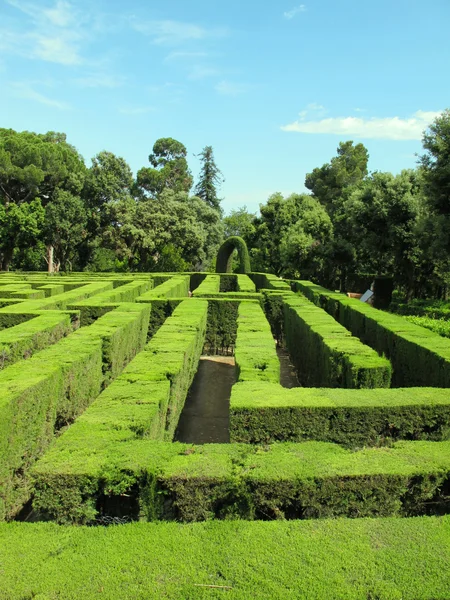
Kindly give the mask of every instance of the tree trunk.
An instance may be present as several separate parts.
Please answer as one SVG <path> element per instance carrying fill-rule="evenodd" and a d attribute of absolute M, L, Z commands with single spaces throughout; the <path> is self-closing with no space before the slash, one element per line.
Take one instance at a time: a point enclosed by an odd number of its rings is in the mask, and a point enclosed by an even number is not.
<path fill-rule="evenodd" d="M 53 260 L 54 254 L 54 249 L 53 245 L 48 245 L 47 248 L 47 254 L 46 261 L 48 265 L 48 273 L 53 273 L 54 271 L 54 264 Z"/>
<path fill-rule="evenodd" d="M 5 271 L 9 271 L 9 266 L 13 256 L 14 248 L 15 247 L 8 247 L 5 251 L 3 255 L 2 268 Z"/>

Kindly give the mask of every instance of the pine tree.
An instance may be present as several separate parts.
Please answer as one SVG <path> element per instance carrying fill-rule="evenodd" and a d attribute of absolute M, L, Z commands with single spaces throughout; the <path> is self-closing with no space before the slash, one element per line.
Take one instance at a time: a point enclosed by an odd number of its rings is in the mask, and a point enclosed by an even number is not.
<path fill-rule="evenodd" d="M 214 161 L 213 150 L 212 146 L 205 146 L 201 153 L 198 156 L 200 157 L 202 164 L 199 180 L 195 189 L 195 194 L 207 203 L 211 207 L 216 210 L 221 211 L 220 203 L 221 199 L 217 195 L 217 189 L 224 180 L 222 172 L 219 169 Z"/>

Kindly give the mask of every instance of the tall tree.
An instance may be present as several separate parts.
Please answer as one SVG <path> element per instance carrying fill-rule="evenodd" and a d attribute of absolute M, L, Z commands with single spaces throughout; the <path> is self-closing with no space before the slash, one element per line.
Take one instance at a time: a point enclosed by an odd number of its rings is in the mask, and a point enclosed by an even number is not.
<path fill-rule="evenodd" d="M 41 235 L 45 219 L 44 209 L 56 199 L 60 189 L 76 197 L 83 187 L 86 170 L 83 160 L 74 147 L 67 143 L 65 134 L 50 132 L 43 134 L 0 129 L 0 177 L 1 231 L 0 252 L 3 269 L 8 270 L 16 247 L 26 248 L 35 244 Z M 52 241 L 47 228 L 48 254 L 52 253 Z M 49 261 L 49 271 L 54 263 Z"/>
<path fill-rule="evenodd" d="M 421 164 L 423 168 L 426 190 L 432 206 L 439 214 L 446 215 L 450 215 L 450 109 L 446 109 L 440 116 L 435 119 L 423 136 L 423 145 L 426 152 L 420 159 Z"/>
<path fill-rule="evenodd" d="M 346 142 L 340 142 L 337 152 L 337 156 L 331 159 L 330 163 L 326 163 L 321 168 L 316 168 L 310 173 L 306 175 L 305 185 L 313 194 L 327 209 L 331 215 L 336 208 L 336 204 L 342 196 L 345 189 L 357 185 L 367 176 L 368 152 L 364 145 L 360 143 L 354 146 L 352 141 Z"/>
<path fill-rule="evenodd" d="M 202 163 L 199 180 L 195 189 L 195 194 L 207 203 L 212 208 L 219 211 L 221 210 L 220 203 L 217 193 L 218 188 L 224 180 L 222 173 L 215 163 L 212 146 L 205 146 L 199 156 Z"/>
<path fill-rule="evenodd" d="M 290 277 L 296 277 L 302 274 L 308 276 L 315 271 L 320 271 L 321 267 L 323 250 L 326 243 L 333 237 L 333 227 L 329 216 L 324 208 L 316 198 L 303 194 L 293 194 L 286 199 L 279 192 L 269 198 L 266 204 L 260 206 L 261 218 L 255 221 L 256 231 L 254 238 L 254 245 L 257 249 L 252 252 L 252 268 Z"/>
<path fill-rule="evenodd" d="M 137 186 L 154 197 L 161 193 L 164 189 L 169 189 L 175 192 L 189 192 L 193 183 L 193 179 L 186 159 L 187 151 L 185 146 L 180 142 L 172 138 L 161 138 L 156 141 L 153 147 L 153 151 L 148 158 L 153 168 L 147 167 L 141 168 L 137 174 Z"/>
<path fill-rule="evenodd" d="M 251 237 L 255 232 L 255 225 L 256 213 L 249 213 L 245 205 L 231 211 L 230 214 L 223 219 L 225 237 L 235 236 L 242 237 L 247 243 Z"/>

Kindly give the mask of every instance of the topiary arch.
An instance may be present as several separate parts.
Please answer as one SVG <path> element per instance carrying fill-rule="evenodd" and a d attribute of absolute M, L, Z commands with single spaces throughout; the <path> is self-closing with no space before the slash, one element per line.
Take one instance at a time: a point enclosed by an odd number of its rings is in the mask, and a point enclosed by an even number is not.
<path fill-rule="evenodd" d="M 250 259 L 246 243 L 241 237 L 236 236 L 232 236 L 225 241 L 219 249 L 216 264 L 216 273 L 232 273 L 232 256 L 235 249 L 238 251 L 240 261 L 240 265 L 238 271 L 240 273 L 247 273 L 251 271 Z"/>

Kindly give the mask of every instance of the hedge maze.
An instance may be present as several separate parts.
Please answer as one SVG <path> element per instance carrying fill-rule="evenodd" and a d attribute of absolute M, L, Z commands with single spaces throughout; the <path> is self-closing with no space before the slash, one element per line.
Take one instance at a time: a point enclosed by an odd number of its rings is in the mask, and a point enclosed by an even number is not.
<path fill-rule="evenodd" d="M 285 281 L 267 273 L 74 274 L 49 276 L 41 273 L 0 274 L 0 521 L 0 562 L 13 569 L 1 548 L 30 548 L 30 530 L 39 544 L 52 549 L 55 537 L 65 536 L 94 548 L 111 543 L 127 563 L 133 538 L 152 567 L 144 597 L 215 598 L 228 586 L 230 598 L 262 597 L 261 581 L 274 598 L 448 598 L 450 575 L 442 566 L 450 557 L 450 463 L 450 340 L 392 315 L 305 281 Z M 229 444 L 190 444 L 173 441 L 176 429 L 202 354 L 234 356 L 236 376 L 230 399 Z M 152 548 L 167 561 L 183 560 L 182 548 L 187 544 L 194 549 L 191 576 L 177 571 L 181 584 L 158 584 L 165 571 L 154 563 Z M 63 590 L 44 576 L 51 554 L 42 559 L 40 581 L 30 574 L 34 588 L 7 580 L 8 597 L 29 597 L 30 592 L 56 594 Z M 250 586 L 251 565 L 236 567 L 248 552 L 236 541 L 242 534 L 262 560 L 274 559 Z M 214 576 L 203 583 L 209 590 L 191 586 L 203 572 L 194 550 L 200 542 L 216 548 L 209 559 Z M 302 387 L 285 388 L 280 373 L 279 346 L 288 351 Z M 305 573 L 299 579 L 288 565 L 275 590 L 276 570 L 296 559 Z M 78 597 L 80 588 L 75 574 L 60 597 Z M 25 509 L 44 524 L 12 523 Z M 121 597 L 117 578 L 105 597 Z M 92 526 L 125 521 L 136 523 L 108 529 Z M 233 244 L 222 251 L 224 264 L 229 263 Z M 229 559 L 232 565 L 224 575 L 216 574 Z M 76 558 L 81 572 L 86 568 L 82 556 Z M 332 571 L 317 567 L 326 559 Z M 232 560 L 221 545 L 229 543 Z M 60 551 L 69 571 L 67 553 Z"/>

